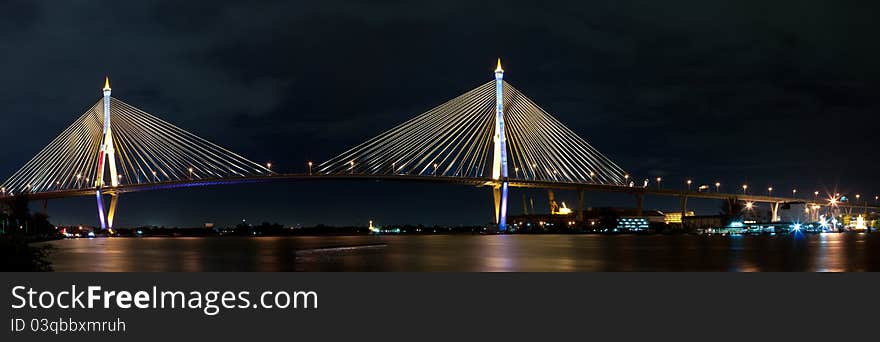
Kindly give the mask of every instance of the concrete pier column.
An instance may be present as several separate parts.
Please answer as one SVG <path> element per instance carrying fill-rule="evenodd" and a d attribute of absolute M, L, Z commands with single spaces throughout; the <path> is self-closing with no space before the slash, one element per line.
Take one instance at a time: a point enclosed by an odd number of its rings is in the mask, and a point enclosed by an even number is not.
<path fill-rule="evenodd" d="M 687 211 L 687 204 L 688 196 L 683 194 L 682 194 L 680 198 L 681 221 L 681 228 L 684 229 L 684 221 Z"/>
<path fill-rule="evenodd" d="M 579 222 L 583 222 L 584 218 L 583 212 L 584 210 L 584 190 L 579 188 L 578 193 L 578 204 L 576 217 L 576 221 Z"/>
<path fill-rule="evenodd" d="M 634 196 L 636 196 L 637 214 L 639 217 L 643 216 L 643 211 L 644 193 L 638 193 Z"/>

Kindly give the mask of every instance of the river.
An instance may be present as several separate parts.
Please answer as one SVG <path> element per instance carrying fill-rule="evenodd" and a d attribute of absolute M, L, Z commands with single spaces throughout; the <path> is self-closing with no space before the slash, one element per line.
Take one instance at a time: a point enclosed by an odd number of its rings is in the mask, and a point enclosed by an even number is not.
<path fill-rule="evenodd" d="M 172 237 L 71 239 L 44 242 L 53 247 L 50 259 L 56 271 L 178 271 L 189 272 L 212 271 L 559 271 L 880 271 L 880 234 L 825 234 L 769 236 L 625 235 L 431 235 L 248 237 Z"/>

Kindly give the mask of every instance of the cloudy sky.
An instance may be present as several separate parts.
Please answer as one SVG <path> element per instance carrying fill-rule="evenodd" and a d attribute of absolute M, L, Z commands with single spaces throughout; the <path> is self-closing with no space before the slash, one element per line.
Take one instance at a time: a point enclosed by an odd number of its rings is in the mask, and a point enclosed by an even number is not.
<path fill-rule="evenodd" d="M 663 177 L 669 186 L 680 186 L 687 177 L 701 184 L 719 181 L 731 188 L 746 181 L 755 189 L 838 191 L 872 197 L 880 191 L 875 154 L 880 84 L 877 3 L 862 1 L 663 1 L 481 2 L 323 1 L 307 4 L 291 1 L 50 1 L 3 0 L 0 11 L 0 176 L 12 174 L 100 97 L 103 75 L 110 74 L 114 96 L 258 162 L 272 161 L 278 171 L 304 172 L 307 160 L 322 161 L 436 105 L 490 80 L 495 57 L 503 57 L 507 80 L 636 177 Z M 399 223 L 483 224 L 491 220 L 490 194 L 487 190 L 443 185 L 322 182 L 233 186 L 126 195 L 120 205 L 119 225 L 157 224 L 195 226 L 203 222 L 232 223 L 240 219 L 277 221 L 287 224 L 361 224 L 368 219 Z M 55 222 L 94 224 L 93 199 L 79 198 L 49 202 L 49 212 Z M 631 198 L 589 194 L 590 206 L 632 205 Z M 674 209 L 675 203 L 649 198 L 648 206 Z M 715 211 L 717 203 L 700 202 L 693 205 L 707 214 Z M 511 213 L 519 213 L 521 193 L 515 191 Z M 544 192 L 523 192 L 545 203 Z M 562 193 L 557 196 L 571 203 L 575 194 Z"/>

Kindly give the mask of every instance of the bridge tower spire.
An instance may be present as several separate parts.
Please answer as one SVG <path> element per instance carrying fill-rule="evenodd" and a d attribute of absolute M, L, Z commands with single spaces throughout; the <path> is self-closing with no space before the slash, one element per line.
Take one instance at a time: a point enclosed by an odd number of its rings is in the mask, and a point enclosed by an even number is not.
<path fill-rule="evenodd" d="M 109 168 L 110 176 L 110 185 L 114 187 L 118 186 L 119 178 L 117 174 L 116 162 L 111 123 L 110 110 L 112 91 L 110 85 L 109 76 L 106 76 L 103 90 L 103 138 L 99 152 L 97 170 L 95 181 L 97 202 L 98 202 L 99 219 L 102 229 L 112 228 L 116 205 L 118 198 L 116 195 L 112 195 L 110 210 L 105 220 L 103 201 L 101 189 L 105 187 L 104 176 L 106 168 Z"/>
<path fill-rule="evenodd" d="M 496 223 L 500 232 L 504 232 L 506 228 L 507 205 L 508 199 L 508 184 L 507 155 L 506 141 L 504 125 L 503 90 L 503 77 L 504 71 L 501 64 L 501 58 L 499 57 L 497 62 L 497 66 L 494 71 L 496 90 L 496 103 L 495 130 L 493 139 L 494 145 L 492 171 L 492 179 L 501 181 L 501 185 L 496 185 L 493 191 L 495 206 Z"/>

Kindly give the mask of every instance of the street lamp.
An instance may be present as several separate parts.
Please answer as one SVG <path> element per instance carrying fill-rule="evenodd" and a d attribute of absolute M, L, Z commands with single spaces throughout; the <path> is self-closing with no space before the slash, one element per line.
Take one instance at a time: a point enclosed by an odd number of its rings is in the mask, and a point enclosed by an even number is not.
<path fill-rule="evenodd" d="M 589 175 L 590 177 L 590 181 L 593 182 L 594 182 L 595 173 L 592 170 Z"/>
<path fill-rule="evenodd" d="M 312 170 L 313 162 L 309 161 L 308 163 L 309 175 L 312 175 Z"/>
<path fill-rule="evenodd" d="M 658 189 L 662 187 L 661 186 L 662 177 L 658 177 L 656 178 L 657 186 Z"/>
<path fill-rule="evenodd" d="M 792 196 L 795 197 L 796 197 L 797 191 L 797 189 L 792 189 Z"/>
<path fill-rule="evenodd" d="M 350 173 L 353 174 L 353 171 L 355 163 L 353 159 L 351 162 L 350 160 Z"/>
<path fill-rule="evenodd" d="M 266 164 L 266 168 L 269 169 L 273 168 L 272 167 L 272 163 L 271 162 L 267 162 Z"/>
<path fill-rule="evenodd" d="M 818 198 L 819 192 L 820 191 L 814 191 L 814 195 L 817 199 Z"/>
<path fill-rule="evenodd" d="M 748 187 L 748 185 L 747 184 L 743 184 L 742 186 L 743 192 L 743 194 L 746 194 Z"/>
<path fill-rule="evenodd" d="M 433 164 L 434 170 L 433 175 L 436 176 L 437 174 L 438 164 L 436 163 Z"/>
<path fill-rule="evenodd" d="M 689 192 L 691 189 L 692 180 L 690 179 L 689 179 L 686 181 L 688 190 Z"/>
<path fill-rule="evenodd" d="M 768 196 L 772 196 L 773 187 L 768 187 Z"/>
<path fill-rule="evenodd" d="M 191 166 L 189 169 L 188 167 L 189 174 L 189 178 L 192 179 L 193 177 L 193 169 Z"/>
<path fill-rule="evenodd" d="M 719 182 L 715 182 L 716 192 L 720 192 L 720 187 L 721 183 Z"/>

